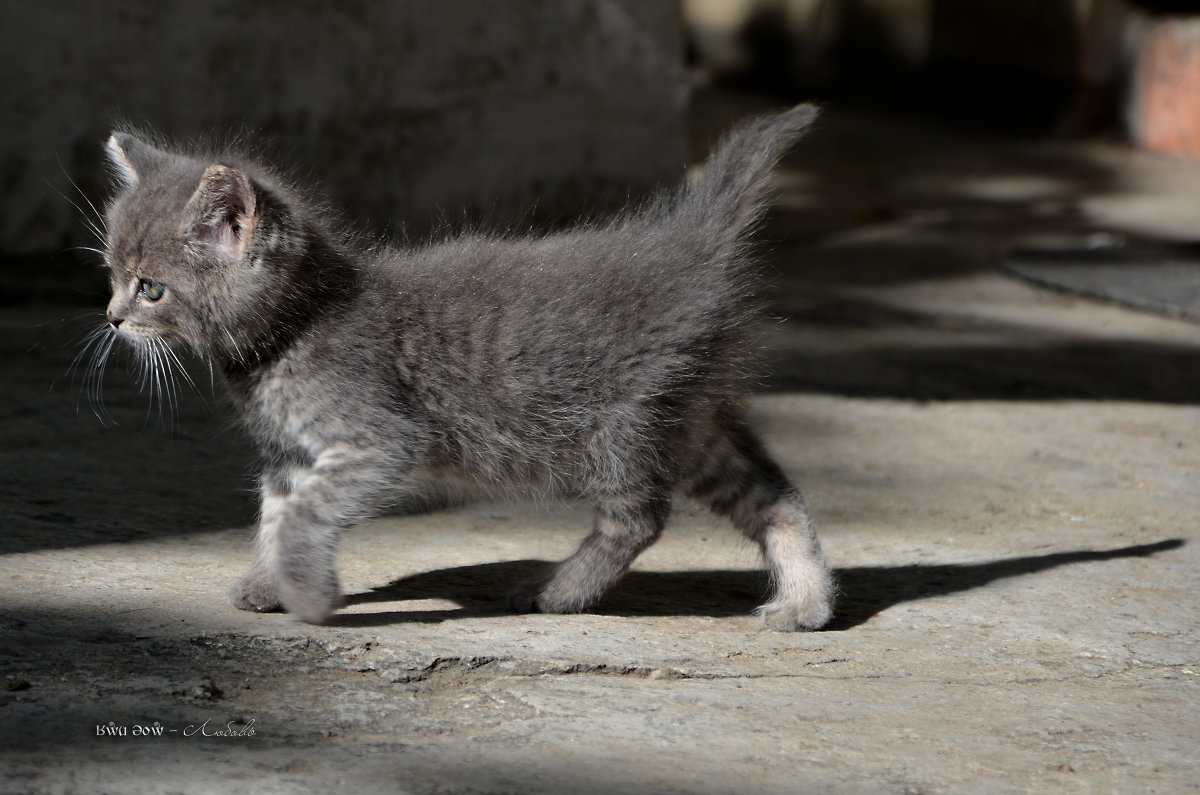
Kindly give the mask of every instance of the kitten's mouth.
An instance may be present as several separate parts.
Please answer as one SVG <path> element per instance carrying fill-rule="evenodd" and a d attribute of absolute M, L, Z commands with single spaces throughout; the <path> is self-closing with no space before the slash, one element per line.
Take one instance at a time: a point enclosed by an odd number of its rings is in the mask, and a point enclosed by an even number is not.
<path fill-rule="evenodd" d="M 112 327 L 112 332 L 115 336 L 133 344 L 148 345 L 172 345 L 182 340 L 182 335 L 172 329 L 153 329 L 133 321 L 126 320 L 118 327 Z"/>

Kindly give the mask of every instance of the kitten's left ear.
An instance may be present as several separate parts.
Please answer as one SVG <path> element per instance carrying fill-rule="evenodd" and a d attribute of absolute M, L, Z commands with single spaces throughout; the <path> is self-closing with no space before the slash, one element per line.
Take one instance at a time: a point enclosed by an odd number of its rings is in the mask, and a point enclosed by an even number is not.
<path fill-rule="evenodd" d="M 254 187 L 248 176 L 238 169 L 223 165 L 211 165 L 205 171 L 195 192 L 185 208 L 186 234 L 211 247 L 221 260 L 232 263 L 240 261 L 244 255 L 257 225 L 257 205 Z"/>
<path fill-rule="evenodd" d="M 133 133 L 117 131 L 111 134 L 105 145 L 107 156 L 114 173 L 121 183 L 128 188 L 136 187 L 144 175 L 158 168 L 165 162 L 169 155 L 146 142 Z"/>

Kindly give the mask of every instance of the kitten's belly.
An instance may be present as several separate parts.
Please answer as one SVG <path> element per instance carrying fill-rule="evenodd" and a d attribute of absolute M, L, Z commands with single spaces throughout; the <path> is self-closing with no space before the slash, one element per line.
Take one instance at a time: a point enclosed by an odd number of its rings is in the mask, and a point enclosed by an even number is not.
<path fill-rule="evenodd" d="M 560 471 L 550 466 L 524 462 L 479 462 L 470 467 L 448 462 L 428 463 L 420 466 L 413 472 L 422 487 L 428 494 L 443 494 L 450 497 L 525 497 L 578 496 L 582 491 L 568 467 L 563 467 Z"/>

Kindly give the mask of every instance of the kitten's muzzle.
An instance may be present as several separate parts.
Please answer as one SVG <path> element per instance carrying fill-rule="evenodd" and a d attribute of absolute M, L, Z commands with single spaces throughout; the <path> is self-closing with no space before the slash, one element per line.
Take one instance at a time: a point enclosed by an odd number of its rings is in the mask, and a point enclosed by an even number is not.
<path fill-rule="evenodd" d="M 106 315 L 107 320 L 111 327 L 115 330 L 124 322 L 124 318 L 116 316 L 110 310 Z"/>

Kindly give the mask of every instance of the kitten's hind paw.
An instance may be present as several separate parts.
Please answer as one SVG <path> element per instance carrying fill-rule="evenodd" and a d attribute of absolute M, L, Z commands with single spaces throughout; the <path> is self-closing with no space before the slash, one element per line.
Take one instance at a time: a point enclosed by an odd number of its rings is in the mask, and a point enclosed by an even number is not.
<path fill-rule="evenodd" d="M 595 598 L 586 598 L 572 591 L 565 591 L 560 587 L 556 588 L 557 580 L 552 578 L 548 580 L 537 579 L 523 584 L 509 595 L 508 602 L 510 610 L 517 613 L 571 614 L 583 612 L 595 602 Z"/>
<path fill-rule="evenodd" d="M 543 612 L 538 606 L 538 595 L 544 584 L 541 580 L 522 584 L 519 588 L 509 594 L 508 599 L 508 607 L 512 612 L 522 614 Z"/>
<path fill-rule="evenodd" d="M 254 612 L 282 612 L 282 605 L 269 575 L 264 572 L 256 572 L 252 571 L 236 580 L 229 590 L 230 601 L 237 609 Z"/>

